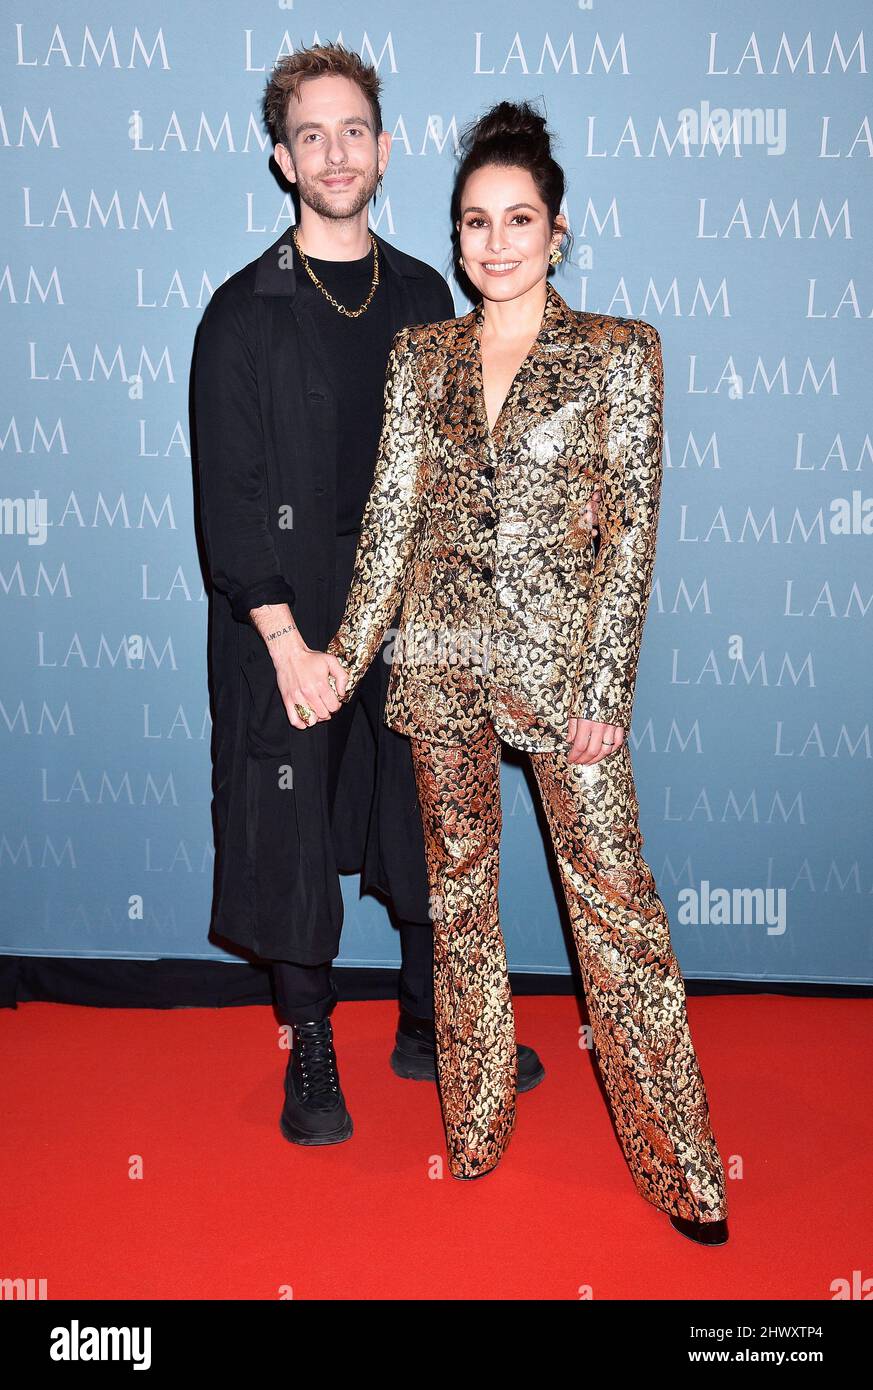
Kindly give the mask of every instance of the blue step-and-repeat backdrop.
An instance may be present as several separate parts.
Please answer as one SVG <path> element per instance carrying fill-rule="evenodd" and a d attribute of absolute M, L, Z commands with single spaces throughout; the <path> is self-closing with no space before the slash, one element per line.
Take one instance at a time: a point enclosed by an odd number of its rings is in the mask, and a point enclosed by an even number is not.
<path fill-rule="evenodd" d="M 233 959 L 207 942 L 213 868 L 206 644 L 207 602 L 196 551 L 187 386 L 194 332 L 213 289 L 288 228 L 295 211 L 273 176 L 259 108 L 269 68 L 287 50 L 338 37 L 374 62 L 384 79 L 383 115 L 395 142 L 372 228 L 447 274 L 449 206 L 458 130 L 501 97 L 540 99 L 559 142 L 575 248 L 554 283 L 573 307 L 644 318 L 661 330 L 665 360 L 665 475 L 655 580 L 641 658 L 631 740 L 646 852 L 666 905 L 682 971 L 709 978 L 870 983 L 873 974 L 870 735 L 873 490 L 871 428 L 873 153 L 869 3 L 556 0 L 449 0 L 428 7 L 395 0 L 189 3 L 29 0 L 0 19 L 2 186 L 2 591 L 5 618 L 0 710 L 4 755 L 2 952 L 56 956 Z M 505 760 L 501 904 L 511 967 L 563 974 L 569 958 L 526 761 Z M 383 907 L 346 877 L 342 964 L 396 965 L 399 945 Z M 471 307 L 451 281 L 459 314 Z"/>

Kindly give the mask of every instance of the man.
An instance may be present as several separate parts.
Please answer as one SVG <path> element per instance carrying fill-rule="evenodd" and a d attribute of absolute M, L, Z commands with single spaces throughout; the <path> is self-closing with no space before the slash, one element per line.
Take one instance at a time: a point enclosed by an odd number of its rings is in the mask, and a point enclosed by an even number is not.
<path fill-rule="evenodd" d="M 265 109 L 278 166 L 300 195 L 298 225 L 216 290 L 202 320 L 196 349 L 194 403 L 204 544 L 214 590 L 210 644 L 214 690 L 214 807 L 218 844 L 213 932 L 271 962 L 277 1010 L 292 1032 L 280 1128 L 296 1144 L 332 1144 L 350 1138 L 353 1125 L 341 1090 L 330 1015 L 338 997 L 330 974 L 344 915 L 338 872 L 362 870 L 362 886 L 388 896 L 401 933 L 400 1015 L 391 1062 L 399 1076 L 436 1079 L 433 1021 L 432 931 L 422 828 L 408 739 L 383 724 L 389 665 L 380 652 L 352 700 L 341 708 L 334 685 L 343 668 L 323 650 L 341 618 L 352 574 L 357 535 L 373 477 L 382 419 L 385 370 L 393 336 L 401 327 L 455 317 L 452 296 L 440 273 L 368 232 L 368 207 L 387 167 L 392 136 L 382 129 L 378 74 L 340 44 L 301 50 L 279 61 L 266 88 Z M 520 1045 L 518 1089 L 529 1090 L 545 1075 L 536 1053 Z"/>

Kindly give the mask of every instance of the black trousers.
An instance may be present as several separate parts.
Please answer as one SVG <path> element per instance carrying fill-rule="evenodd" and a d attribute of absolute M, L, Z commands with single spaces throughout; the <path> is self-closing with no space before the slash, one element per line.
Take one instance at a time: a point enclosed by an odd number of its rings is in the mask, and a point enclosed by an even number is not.
<path fill-rule="evenodd" d="M 315 966 L 275 960 L 270 963 L 277 1013 L 283 1023 L 298 1023 L 323 1019 L 331 1013 L 338 1000 L 330 960 Z M 399 921 L 401 960 L 398 994 L 400 1005 L 418 1018 L 433 1019 L 433 935 L 431 923 Z M 328 761 L 328 782 L 327 791 L 329 814 L 333 814 L 342 761 L 357 705 L 361 703 L 375 743 L 383 715 L 377 657 L 359 682 L 349 701 L 333 714 L 327 725 Z M 358 535 L 336 536 L 336 571 L 332 620 L 335 630 L 342 618 L 351 581 Z"/>

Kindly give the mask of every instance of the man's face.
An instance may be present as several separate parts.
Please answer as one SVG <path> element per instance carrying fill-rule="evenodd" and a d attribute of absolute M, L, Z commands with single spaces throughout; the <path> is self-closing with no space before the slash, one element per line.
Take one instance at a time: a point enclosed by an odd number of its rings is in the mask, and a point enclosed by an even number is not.
<path fill-rule="evenodd" d="M 297 183 L 301 201 L 326 218 L 339 220 L 354 217 L 368 204 L 375 191 L 379 177 L 387 165 L 391 138 L 384 130 L 377 138 L 369 104 L 360 88 L 348 78 L 334 74 L 304 80 L 299 87 L 300 99 L 290 98 L 286 121 L 288 146 L 276 145 L 275 157 L 289 182 Z"/>

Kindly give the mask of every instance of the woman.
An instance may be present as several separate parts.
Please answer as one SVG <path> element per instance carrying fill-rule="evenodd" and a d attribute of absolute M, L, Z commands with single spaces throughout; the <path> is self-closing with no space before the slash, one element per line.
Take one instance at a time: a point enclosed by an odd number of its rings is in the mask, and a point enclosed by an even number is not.
<path fill-rule="evenodd" d="M 664 907 L 641 849 L 639 811 L 628 745 L 639 649 L 653 573 L 661 482 L 663 377 L 659 333 L 647 322 L 571 310 L 546 279 L 568 229 L 559 211 L 565 187 L 542 117 L 526 104 L 499 103 L 468 132 L 452 206 L 458 263 L 482 302 L 457 319 L 399 331 L 389 358 L 380 449 L 342 624 L 327 648 L 347 674 L 335 678 L 325 660 L 324 689 L 300 717 L 330 717 L 323 698 L 329 684 L 345 699 L 368 668 L 401 606 L 385 715 L 387 725 L 410 736 L 421 809 L 433 906 L 437 1061 L 451 1173 L 461 1179 L 492 1172 L 511 1138 L 516 1112 L 516 1049 L 512 1003 L 498 912 L 501 740 L 530 754 L 557 858 L 583 978 L 597 1055 L 627 1162 L 640 1194 L 670 1215 L 674 1228 L 703 1244 L 727 1240 L 725 1181 L 686 1015 L 684 987 Z M 599 490 L 597 557 L 584 515 Z"/>

